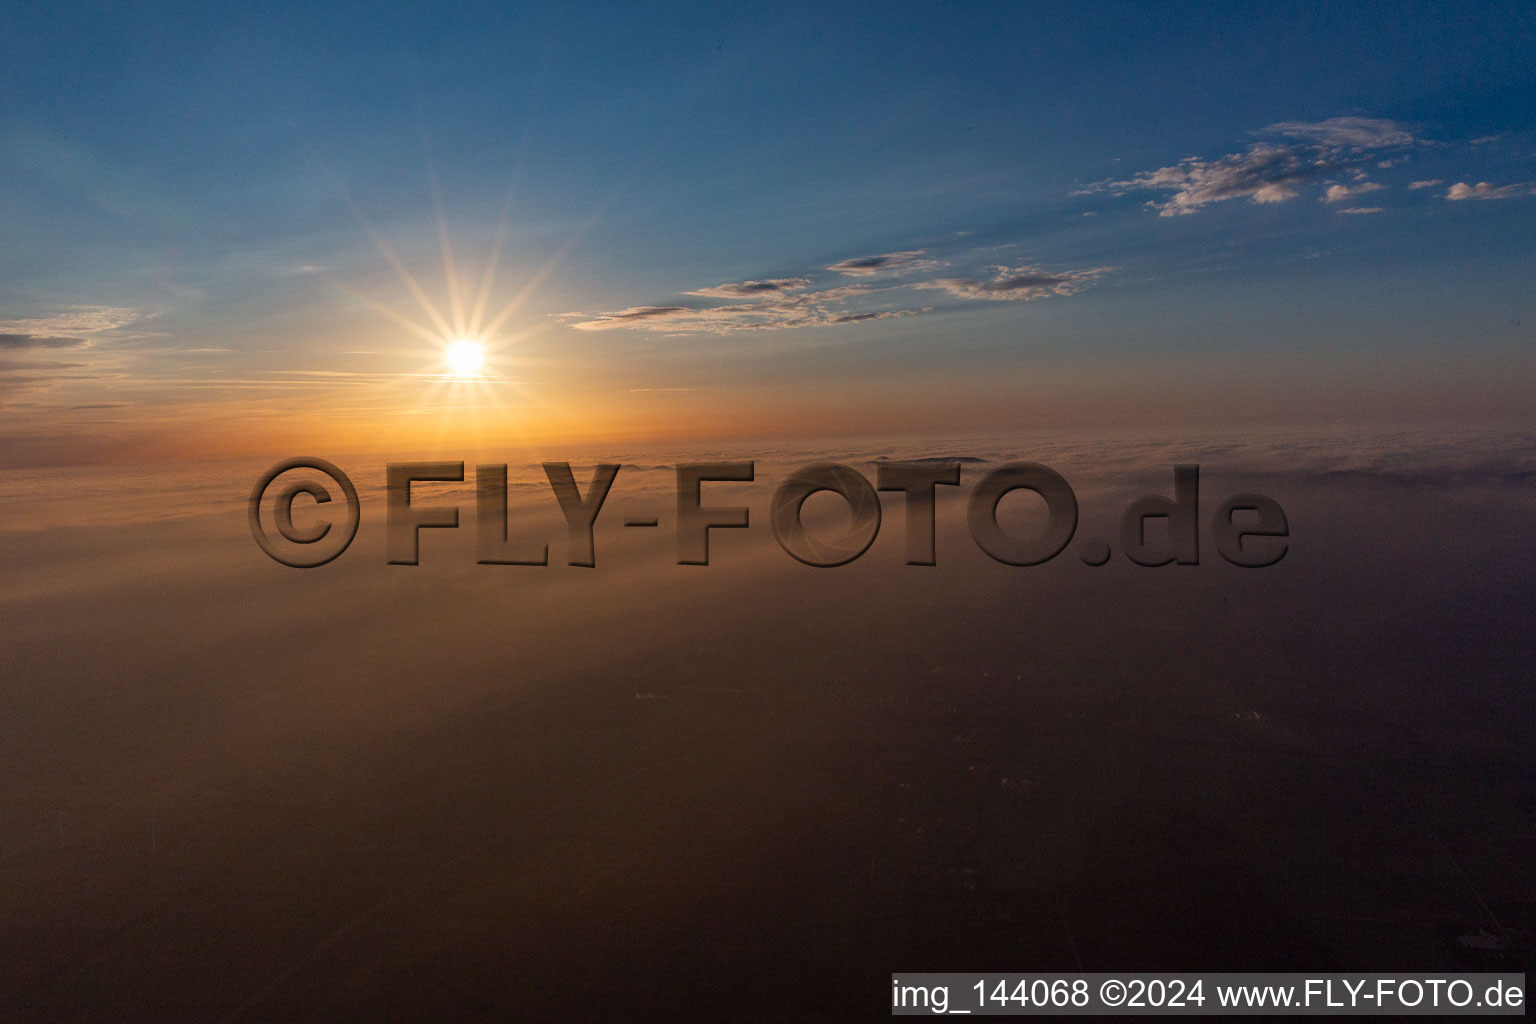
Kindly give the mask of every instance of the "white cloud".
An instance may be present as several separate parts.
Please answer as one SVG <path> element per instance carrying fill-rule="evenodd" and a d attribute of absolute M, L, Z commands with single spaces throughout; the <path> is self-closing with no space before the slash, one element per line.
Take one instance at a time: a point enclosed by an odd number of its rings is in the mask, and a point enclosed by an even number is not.
<path fill-rule="evenodd" d="M 1131 180 L 1108 183 L 1115 188 L 1172 192 L 1165 203 L 1149 203 L 1164 217 L 1192 214 L 1208 204 L 1236 198 L 1248 198 L 1257 203 L 1282 202 L 1297 195 L 1297 185 L 1318 175 L 1290 148 L 1259 145 L 1242 154 L 1234 154 L 1212 161 L 1189 157 L 1175 165 L 1141 173 Z"/>
<path fill-rule="evenodd" d="M 1383 212 L 1383 208 L 1379 207 L 1353 207 L 1341 210 L 1340 213 L 1354 215 L 1365 215 Z"/>
<path fill-rule="evenodd" d="M 1472 199 L 1483 200 L 1494 200 L 1536 195 L 1536 182 L 1519 183 L 1503 186 L 1494 186 L 1486 182 L 1481 182 L 1470 186 L 1463 182 L 1459 182 L 1452 185 L 1448 190 L 1445 198 L 1449 201 L 1455 201 Z"/>
<path fill-rule="evenodd" d="M 1349 186 L 1337 184 L 1330 186 L 1323 197 L 1323 202 L 1332 203 L 1341 201 L 1352 196 L 1379 190 L 1386 187 L 1378 183 L 1366 181 L 1353 186 Z"/>
<path fill-rule="evenodd" d="M 1443 183 L 1443 179 L 1428 179 L 1426 180 L 1416 180 L 1411 182 L 1408 186 L 1409 190 L 1418 190 L 1435 186 Z"/>

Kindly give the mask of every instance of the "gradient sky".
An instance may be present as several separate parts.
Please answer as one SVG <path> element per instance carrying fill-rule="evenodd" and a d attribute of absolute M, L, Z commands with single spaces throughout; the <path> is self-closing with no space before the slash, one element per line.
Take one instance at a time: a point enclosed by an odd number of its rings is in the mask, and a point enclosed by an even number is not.
<path fill-rule="evenodd" d="M 844 7 L 264 4 L 259 7 L 23 3 L 0 40 L 0 466 L 276 446 L 418 448 L 435 439 L 662 438 L 1301 422 L 1492 422 L 1529 428 L 1536 258 L 1536 9 L 1527 3 L 1308 8 L 1298 5 L 880 5 Z M 475 383 L 443 380 L 442 345 L 459 333 L 483 334 L 492 362 Z"/>

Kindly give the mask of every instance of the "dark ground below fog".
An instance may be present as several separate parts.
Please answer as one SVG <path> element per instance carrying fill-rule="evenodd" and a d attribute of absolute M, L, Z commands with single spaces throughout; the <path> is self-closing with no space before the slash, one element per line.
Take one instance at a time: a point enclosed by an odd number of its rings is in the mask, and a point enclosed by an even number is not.
<path fill-rule="evenodd" d="M 963 535 L 942 535 L 938 569 L 902 567 L 897 505 L 869 556 L 840 570 L 809 570 L 778 551 L 757 508 L 752 531 L 717 535 L 709 569 L 672 566 L 670 516 L 652 541 L 599 531 L 597 570 L 477 568 L 454 537 L 427 537 L 420 568 L 385 567 L 378 518 L 332 567 L 306 574 L 267 563 L 246 535 L 243 513 L 85 530 L 67 527 L 6 540 L 5 685 L 0 731 L 0 1017 L 17 1020 L 766 1019 L 838 1021 L 886 1016 L 892 971 L 1445 970 L 1503 966 L 1456 959 L 1454 934 L 1497 927 L 1536 932 L 1536 716 L 1530 487 L 1524 482 L 1421 483 L 1350 476 L 1210 480 L 1208 510 L 1222 494 L 1256 488 L 1283 500 L 1295 533 L 1291 554 L 1274 569 L 1244 572 L 1221 563 L 1207 542 L 1201 567 L 1084 566 L 1069 552 L 1034 570 L 990 564 Z"/>

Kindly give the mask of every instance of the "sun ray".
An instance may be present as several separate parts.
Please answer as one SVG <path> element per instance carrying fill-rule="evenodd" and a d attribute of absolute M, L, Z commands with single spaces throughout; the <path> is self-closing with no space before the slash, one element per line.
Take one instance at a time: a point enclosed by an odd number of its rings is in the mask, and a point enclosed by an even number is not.
<path fill-rule="evenodd" d="M 420 285 L 357 205 L 343 183 L 335 175 L 327 173 L 347 208 L 395 273 L 397 277 L 442 335 L 446 337 L 454 333 Z"/>
<path fill-rule="evenodd" d="M 332 278 L 332 284 L 350 296 L 365 304 L 374 311 L 386 317 L 426 341 L 433 343 L 442 343 L 442 334 L 420 324 L 360 291 Z"/>
<path fill-rule="evenodd" d="M 531 293 L 552 273 L 575 246 L 601 219 L 606 213 L 621 197 L 630 182 L 639 172 L 642 166 L 650 161 L 648 157 L 632 166 L 623 183 L 614 190 L 579 226 L 576 230 L 551 256 L 540 269 L 533 274 L 525 285 L 485 328 L 485 334 L 495 334 L 516 311 Z"/>
<path fill-rule="evenodd" d="M 527 298 L 553 271 L 577 243 L 596 222 L 598 214 L 594 214 L 565 242 L 556 251 L 539 270 L 534 273 L 520 290 L 485 327 L 484 334 L 494 334 L 500 330 Z"/>
<path fill-rule="evenodd" d="M 421 287 L 379 234 L 371 226 L 365 224 L 365 228 L 381 253 L 395 271 L 400 280 L 444 336 L 453 334 L 452 328 L 439 312 Z"/>
<path fill-rule="evenodd" d="M 506 192 L 484 271 L 482 275 L 469 323 L 469 334 L 480 336 L 484 316 L 506 238 L 517 180 L 520 175 L 520 167 L 515 170 Z"/>
<path fill-rule="evenodd" d="M 422 144 L 440 249 L 444 265 L 444 271 L 454 335 L 458 337 L 467 333 L 460 281 L 443 204 L 441 185 L 432 154 L 429 138 L 423 130 Z"/>

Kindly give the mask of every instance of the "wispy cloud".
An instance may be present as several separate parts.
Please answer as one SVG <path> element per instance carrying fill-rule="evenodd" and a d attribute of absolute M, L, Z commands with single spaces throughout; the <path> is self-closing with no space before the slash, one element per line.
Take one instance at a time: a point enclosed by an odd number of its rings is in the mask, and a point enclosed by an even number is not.
<path fill-rule="evenodd" d="M 40 357 L 55 354 L 80 355 L 90 344 L 89 339 L 6 332 L 0 334 L 0 407 L 12 404 L 17 397 L 51 390 L 68 381 L 103 380 L 107 375 L 90 372 L 90 363 Z"/>
<path fill-rule="evenodd" d="M 642 325 L 646 321 L 660 320 L 696 311 L 689 307 L 675 306 L 637 306 L 618 311 L 598 314 L 578 313 L 562 314 L 567 317 L 597 317 L 590 322 L 579 322 L 571 325 L 580 330 L 602 330 L 617 327 Z"/>
<path fill-rule="evenodd" d="M 1245 151 L 1213 159 L 1188 157 L 1173 165 L 1139 173 L 1130 179 L 1098 182 L 1076 193 L 1148 191 L 1168 193 L 1167 200 L 1147 204 L 1165 217 L 1192 214 L 1213 203 L 1244 198 L 1256 203 L 1281 203 L 1296 197 L 1303 188 L 1346 172 L 1353 172 L 1357 182 L 1354 186 L 1335 185 L 1331 188 L 1345 190 L 1338 198 L 1381 187 L 1365 180 L 1363 166 L 1377 161 L 1380 150 L 1408 146 L 1417 140 L 1407 128 L 1391 120 L 1342 116 L 1317 123 L 1279 122 L 1261 131 L 1275 140 L 1255 143 Z"/>
<path fill-rule="evenodd" d="M 1419 190 L 1439 185 L 1443 183 L 1443 179 L 1436 179 L 1416 180 L 1411 182 L 1408 186 L 1408 190 Z"/>
<path fill-rule="evenodd" d="M 0 333 L 0 350 L 77 348 L 88 345 L 87 339 L 62 336 L 19 333 Z"/>
<path fill-rule="evenodd" d="M 1279 122 L 1266 127 L 1264 133 L 1299 139 L 1332 149 L 1346 148 L 1361 151 L 1409 145 L 1417 140 L 1405 126 L 1391 120 L 1346 116 L 1314 123 L 1300 122 Z"/>
<path fill-rule="evenodd" d="M 931 311 L 931 306 L 920 309 L 904 309 L 870 312 L 835 314 L 827 321 L 832 324 L 844 324 L 903 317 L 909 316 Z"/>
<path fill-rule="evenodd" d="M 865 284 L 849 284 L 807 292 L 812 282 L 807 275 L 728 283 L 688 291 L 683 294 L 708 299 L 735 299 L 744 301 L 714 306 L 672 304 L 636 306 L 611 312 L 562 314 L 577 331 L 604 331 L 624 328 L 672 334 L 726 334 L 747 331 L 763 331 L 832 326 L 915 315 L 929 309 L 854 308 L 850 303 L 867 295 L 896 290 L 896 286 L 877 287 Z"/>
<path fill-rule="evenodd" d="M 886 272 L 912 270 L 934 265 L 935 261 L 924 259 L 928 250 L 918 249 L 842 260 L 829 266 L 825 269 L 845 275 L 863 277 L 874 276 Z"/>
<path fill-rule="evenodd" d="M 1354 215 L 1365 215 L 1383 212 L 1383 207 L 1353 207 L 1344 209 L 1338 212 L 1343 214 Z"/>
<path fill-rule="evenodd" d="M 48 336 L 88 335 L 118 329 L 140 318 L 140 314 L 133 309 L 107 306 L 73 306 L 49 316 L 9 319 L 0 319 L 0 333 Z"/>
<path fill-rule="evenodd" d="M 784 295 L 808 287 L 810 283 L 809 279 L 804 277 L 795 277 L 724 284 L 692 291 L 685 294 L 704 297 L 740 299 L 768 297 Z"/>
<path fill-rule="evenodd" d="M 673 334 L 726 334 L 747 331 L 781 330 L 843 324 L 916 315 L 929 309 L 901 309 L 860 312 L 835 311 L 822 305 L 788 306 L 776 304 L 737 305 L 697 308 L 675 306 L 659 307 L 636 307 L 612 313 L 605 313 L 571 323 L 572 328 L 585 331 L 601 331 L 626 328 Z"/>
<path fill-rule="evenodd" d="M 67 307 L 48 315 L 0 319 L 0 353 L 59 353 L 83 354 L 95 344 L 99 335 L 116 330 L 139 319 L 141 315 L 136 310 L 113 306 L 80 305 Z M 86 363 L 14 358 L 0 360 L 0 375 L 4 375 L 0 391 L 8 398 L 21 392 L 52 388 L 66 381 L 87 379 Z"/>
<path fill-rule="evenodd" d="M 955 297 L 966 299 L 1006 300 L 1030 300 L 1056 296 L 1069 296 L 1087 287 L 1096 279 L 1110 271 L 1110 266 L 1077 270 L 1051 271 L 1028 265 L 1011 268 L 1001 267 L 992 268 L 997 272 L 991 279 L 946 278 L 925 282 L 917 287 L 942 289 Z"/>
<path fill-rule="evenodd" d="M 1445 197 L 1448 201 L 1473 200 L 1497 200 L 1536 195 L 1536 182 L 1517 183 L 1503 186 L 1494 186 L 1487 182 L 1479 182 L 1474 185 L 1459 182 L 1450 186 Z"/>
<path fill-rule="evenodd" d="M 575 329 L 588 332 L 627 329 L 676 335 L 715 334 L 837 326 L 908 317 L 933 311 L 933 307 L 911 308 L 897 298 L 917 289 L 941 290 L 960 300 L 1026 300 L 1075 294 L 1112 268 L 1052 270 L 1033 265 L 983 267 L 984 273 L 927 280 L 872 280 L 880 273 L 895 270 L 906 272 L 943 265 L 945 261 L 927 257 L 927 249 L 842 260 L 825 269 L 866 280 L 813 290 L 811 275 L 721 284 L 682 293 L 703 299 L 744 299 L 720 305 L 674 303 L 634 306 L 609 312 L 560 314 Z M 994 246 L 961 255 L 973 264 L 986 254 L 995 260 Z"/>
<path fill-rule="evenodd" d="M 54 361 L 50 360 L 8 360 L 0 359 L 0 373 L 11 373 L 23 371 L 53 370 L 78 368 L 85 364 Z"/>

